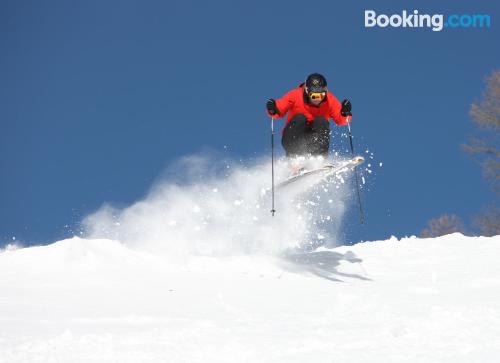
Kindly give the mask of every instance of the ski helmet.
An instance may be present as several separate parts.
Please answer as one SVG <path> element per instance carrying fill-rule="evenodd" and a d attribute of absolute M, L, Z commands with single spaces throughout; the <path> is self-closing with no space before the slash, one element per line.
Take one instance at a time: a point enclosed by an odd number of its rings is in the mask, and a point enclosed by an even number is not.
<path fill-rule="evenodd" d="M 324 76 L 318 73 L 313 73 L 308 76 L 305 83 L 307 93 L 317 93 L 326 92 L 327 82 Z"/>

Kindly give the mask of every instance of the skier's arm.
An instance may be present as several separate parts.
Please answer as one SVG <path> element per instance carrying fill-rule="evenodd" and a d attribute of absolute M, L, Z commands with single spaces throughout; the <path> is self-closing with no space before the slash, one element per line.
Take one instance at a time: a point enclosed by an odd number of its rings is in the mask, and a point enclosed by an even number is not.
<path fill-rule="evenodd" d="M 290 91 L 281 98 L 276 100 L 276 105 L 278 112 L 277 114 L 273 115 L 271 115 L 268 111 L 268 114 L 272 117 L 276 118 L 280 118 L 284 116 L 293 105 L 294 101 L 293 100 L 293 91 Z"/>
<path fill-rule="evenodd" d="M 333 94 L 329 93 L 328 94 L 328 101 L 330 105 L 330 116 L 334 121 L 337 125 L 347 125 L 348 119 L 349 117 L 349 122 L 353 121 L 352 120 L 352 115 L 350 116 L 342 116 L 341 112 L 342 106 L 340 102 L 338 100 Z"/>

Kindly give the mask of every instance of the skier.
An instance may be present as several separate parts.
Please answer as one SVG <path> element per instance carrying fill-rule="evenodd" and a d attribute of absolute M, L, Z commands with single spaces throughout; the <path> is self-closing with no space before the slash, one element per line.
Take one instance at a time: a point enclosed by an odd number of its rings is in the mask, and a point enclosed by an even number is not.
<path fill-rule="evenodd" d="M 287 157 L 310 155 L 321 155 L 326 158 L 329 150 L 330 130 L 328 120 L 333 119 L 337 125 L 346 125 L 352 118 L 350 101 L 345 99 L 341 104 L 337 99 L 327 88 L 327 82 L 324 76 L 317 73 L 308 75 L 307 80 L 278 100 L 269 99 L 266 104 L 267 112 L 271 117 L 280 118 L 288 114 L 287 121 L 282 133 L 282 145 L 286 152 Z"/>

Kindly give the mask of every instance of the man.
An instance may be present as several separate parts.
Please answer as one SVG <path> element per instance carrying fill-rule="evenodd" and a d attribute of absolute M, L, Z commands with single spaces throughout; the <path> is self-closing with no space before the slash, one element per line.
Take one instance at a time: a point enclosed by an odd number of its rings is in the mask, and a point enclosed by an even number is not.
<path fill-rule="evenodd" d="M 287 121 L 282 134 L 282 144 L 286 152 L 287 157 L 306 155 L 320 155 L 327 157 L 329 149 L 330 131 L 328 120 L 333 119 L 337 125 L 346 125 L 352 118 L 350 101 L 345 99 L 341 104 L 334 95 L 328 91 L 326 78 L 316 72 L 307 77 L 306 81 L 293 90 L 289 92 L 283 97 L 277 100 L 269 99 L 266 105 L 267 111 L 271 117 L 280 118 L 288 114 Z"/>

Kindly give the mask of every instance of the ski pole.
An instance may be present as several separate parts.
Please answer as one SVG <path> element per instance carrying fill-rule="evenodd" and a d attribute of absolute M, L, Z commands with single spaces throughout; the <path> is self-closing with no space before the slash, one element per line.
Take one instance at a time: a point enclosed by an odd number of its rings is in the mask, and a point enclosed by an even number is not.
<path fill-rule="evenodd" d="M 274 184 L 274 117 L 271 117 L 271 145 L 272 161 L 272 165 L 271 163 L 272 169 L 272 207 L 271 211 L 273 218 L 276 211 L 275 212 Z"/>
<path fill-rule="evenodd" d="M 365 219 L 364 216 L 364 212 L 361 201 L 360 193 L 360 189 L 358 177 L 357 167 L 356 166 L 354 170 L 355 174 L 355 179 L 359 209 L 360 213 L 360 223 L 363 224 Z M 350 146 L 353 158 L 355 156 L 353 143 L 353 139 L 351 131 L 349 117 L 347 117 L 348 135 L 349 133 Z"/>

